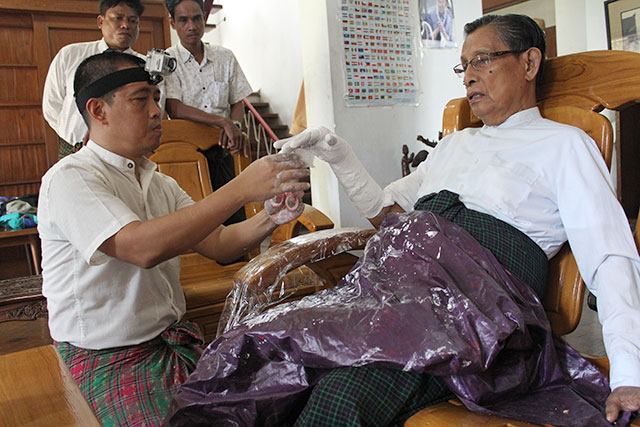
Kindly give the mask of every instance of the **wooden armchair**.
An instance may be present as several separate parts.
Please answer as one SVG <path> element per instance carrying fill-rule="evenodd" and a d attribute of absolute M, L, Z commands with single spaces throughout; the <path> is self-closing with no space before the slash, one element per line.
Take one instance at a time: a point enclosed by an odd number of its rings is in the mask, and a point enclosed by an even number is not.
<path fill-rule="evenodd" d="M 542 115 L 553 120 L 582 128 L 596 141 L 608 166 L 611 164 L 613 141 L 612 125 L 607 118 L 599 113 L 603 108 L 621 110 L 631 103 L 640 101 L 640 54 L 617 51 L 584 52 L 555 58 L 547 62 L 538 100 Z M 236 279 L 242 286 L 265 287 L 282 278 L 285 272 L 348 250 L 361 248 L 374 230 L 349 230 L 340 235 L 337 230 L 328 230 L 292 239 L 282 244 L 269 249 L 266 253 L 254 259 L 236 274 Z M 565 245 L 550 263 L 548 282 L 543 302 L 553 330 L 557 335 L 565 335 L 575 329 L 581 317 L 585 288 L 569 246 Z M 531 426 L 532 424 L 470 412 L 459 402 L 455 400 L 431 406 L 414 415 L 406 422 L 405 426 Z M 443 119 L 443 134 L 446 135 L 469 126 L 482 126 L 480 120 L 472 114 L 466 98 L 450 100 L 445 109 Z M 608 360 L 604 358 L 590 358 L 603 372 L 608 373 Z M 640 233 L 637 228 L 634 235 L 637 244 L 640 243 Z M 636 421 L 631 425 L 640 426 L 640 422 Z"/>
<path fill-rule="evenodd" d="M 163 120 L 163 135 L 160 147 L 149 158 L 158 164 L 159 171 L 174 178 L 183 189 L 197 202 L 213 192 L 206 158 L 198 149 L 205 150 L 218 143 L 220 129 L 185 120 Z M 181 255 L 181 264 L 180 277 L 187 304 L 186 318 L 199 324 L 207 342 L 214 338 L 217 330 L 217 324 L 227 295 L 232 288 L 232 278 L 236 271 L 246 264 L 246 260 L 227 265 L 221 265 L 194 252 L 189 252 Z M 311 206 L 306 205 L 303 213 L 298 220 L 278 227 L 271 236 L 271 245 L 276 244 L 302 232 L 303 228 L 311 232 L 334 227 L 329 218 Z M 239 155 L 233 155 L 236 175 L 250 164 L 249 158 Z M 263 209 L 262 203 L 251 203 L 245 206 L 245 212 L 247 219 Z M 258 247 L 249 254 L 248 259 L 260 253 Z"/>

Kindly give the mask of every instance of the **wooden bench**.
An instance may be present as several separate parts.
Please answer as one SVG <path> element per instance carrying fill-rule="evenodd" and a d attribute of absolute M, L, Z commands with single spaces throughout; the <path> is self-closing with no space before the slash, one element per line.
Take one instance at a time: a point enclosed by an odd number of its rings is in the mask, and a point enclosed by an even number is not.
<path fill-rule="evenodd" d="M 3 378 L 0 382 L 0 425 L 9 426 L 41 425 L 60 426 L 101 426 L 72 377 L 68 369 L 52 345 L 47 345 L 0 356 L 0 374 Z"/>

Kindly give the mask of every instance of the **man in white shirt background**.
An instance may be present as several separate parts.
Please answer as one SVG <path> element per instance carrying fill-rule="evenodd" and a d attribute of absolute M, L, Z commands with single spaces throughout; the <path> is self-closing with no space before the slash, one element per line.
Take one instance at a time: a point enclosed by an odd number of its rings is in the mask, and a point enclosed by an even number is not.
<path fill-rule="evenodd" d="M 92 55 L 111 49 L 145 57 L 131 49 L 131 45 L 137 40 L 139 33 L 139 24 L 144 8 L 140 0 L 99 0 L 99 14 L 97 18 L 97 26 L 101 30 L 103 38 L 97 41 L 75 43 L 65 46 L 59 51 L 51 62 L 45 82 L 42 105 L 44 117 L 60 138 L 59 153 L 59 159 L 79 150 L 89 137 L 87 126 L 79 113 L 74 101 L 73 81 L 76 68 L 85 59 Z"/>
<path fill-rule="evenodd" d="M 219 188 L 235 176 L 234 162 L 229 152 L 236 153 L 242 150 L 247 156 L 249 147 L 244 145 L 245 139 L 241 130 L 241 123 L 244 113 L 243 99 L 253 92 L 239 64 L 231 50 L 203 42 L 205 20 L 203 0 L 166 0 L 165 4 L 170 16 L 170 25 L 175 29 L 180 40 L 178 44 L 167 49 L 167 53 L 177 60 L 176 70 L 165 78 L 167 115 L 173 119 L 185 119 L 222 128 L 219 144 L 203 151 L 208 161 L 213 189 Z M 229 218 L 225 224 L 235 223 L 245 219 L 244 209 L 240 209 Z"/>
<path fill-rule="evenodd" d="M 210 45 L 201 40 L 204 33 L 204 5 L 202 0 L 165 0 L 170 17 L 170 24 L 176 31 L 180 40 L 179 44 L 168 49 L 166 52 L 177 59 L 177 68 L 165 81 L 167 96 L 167 113 L 172 118 L 187 119 L 213 126 L 220 126 L 223 130 L 220 142 L 221 147 L 237 153 L 242 147 L 243 141 L 240 125 L 244 111 L 242 100 L 250 94 L 252 90 L 239 64 L 231 51 L 223 47 Z"/>

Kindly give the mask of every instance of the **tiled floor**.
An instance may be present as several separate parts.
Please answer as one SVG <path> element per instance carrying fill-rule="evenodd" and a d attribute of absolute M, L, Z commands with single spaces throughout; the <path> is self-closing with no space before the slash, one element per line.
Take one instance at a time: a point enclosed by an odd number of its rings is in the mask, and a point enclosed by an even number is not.
<path fill-rule="evenodd" d="M 591 309 L 586 305 L 586 297 L 583 309 L 582 316 L 579 324 L 575 331 L 569 334 L 564 337 L 573 347 L 581 353 L 599 357 L 605 355 L 605 351 L 602 336 L 602 330 L 598 318 L 597 313 Z"/>

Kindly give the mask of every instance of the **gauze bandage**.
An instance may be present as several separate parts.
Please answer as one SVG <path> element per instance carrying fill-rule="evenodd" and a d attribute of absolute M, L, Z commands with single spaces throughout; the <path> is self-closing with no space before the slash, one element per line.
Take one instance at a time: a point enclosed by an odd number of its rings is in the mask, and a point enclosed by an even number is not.
<path fill-rule="evenodd" d="M 384 206 L 383 192 L 380 186 L 374 181 L 345 140 L 323 127 L 313 127 L 294 137 L 278 141 L 273 145 L 277 148 L 281 148 L 283 152 L 294 151 L 303 159 L 308 159 L 310 153 L 327 162 L 338 179 L 350 199 L 361 213 L 368 218 L 373 218 L 378 215 Z"/>

